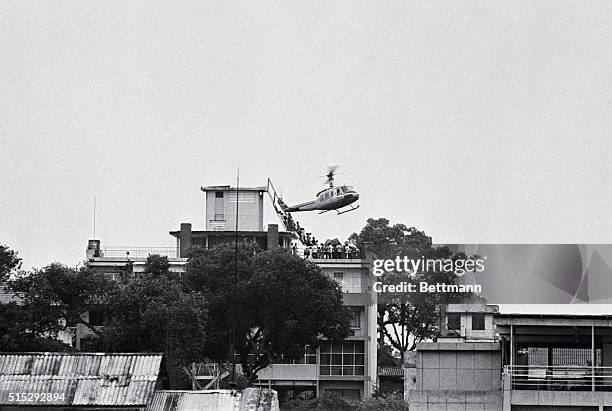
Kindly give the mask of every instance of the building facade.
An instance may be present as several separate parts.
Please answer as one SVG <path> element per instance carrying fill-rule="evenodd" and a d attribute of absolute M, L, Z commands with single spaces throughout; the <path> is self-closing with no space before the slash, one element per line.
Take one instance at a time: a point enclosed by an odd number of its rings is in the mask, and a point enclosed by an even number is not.
<path fill-rule="evenodd" d="M 206 196 L 206 209 L 205 213 L 206 217 L 205 224 L 206 231 L 263 231 L 263 199 L 264 195 L 267 191 L 267 187 L 242 187 L 238 188 L 227 186 L 212 186 L 200 187 Z M 238 213 L 238 225 L 236 225 L 236 216 Z"/>
<path fill-rule="evenodd" d="M 409 401 L 411 410 L 489 410 L 512 411 L 556 410 L 565 411 L 593 411 L 612 410 L 612 316 L 605 315 L 517 314 L 500 314 L 496 306 L 489 306 L 482 300 L 463 304 L 449 304 L 442 310 L 440 335 L 436 342 L 421 343 L 417 345 L 417 358 L 412 379 L 406 378 L 405 395 Z"/>
<path fill-rule="evenodd" d="M 310 391 L 314 394 L 327 393 L 341 396 L 348 400 L 357 400 L 372 393 L 376 382 L 377 323 L 376 296 L 371 283 L 371 268 L 373 256 L 366 253 L 365 257 L 349 259 L 312 259 L 326 275 L 341 283 L 344 293 L 344 303 L 352 309 L 351 337 L 339 344 L 322 341 L 317 349 L 307 348 L 306 354 L 302 360 L 284 364 L 282 360 L 259 372 L 259 385 L 269 386 L 282 392 L 287 390 Z M 142 272 L 148 255 L 157 254 L 168 256 L 172 271 L 183 273 L 190 254 L 195 249 L 208 249 L 224 243 L 233 244 L 235 240 L 246 243 L 256 243 L 263 251 L 280 247 L 295 250 L 299 239 L 295 232 L 279 231 L 278 224 L 268 224 L 265 231 L 263 223 L 263 198 L 266 187 L 251 187 L 209 186 L 201 188 L 206 196 L 205 219 L 205 230 L 193 230 L 191 223 L 181 223 L 179 230 L 169 232 L 176 240 L 176 247 L 159 248 L 131 247 L 102 247 L 98 240 L 90 240 L 87 249 L 87 263 L 90 268 L 103 272 L 115 278 L 132 273 Z M 84 326 L 75 330 L 77 346 L 90 333 Z M 236 231 L 236 211 L 238 211 L 238 231 Z"/>
<path fill-rule="evenodd" d="M 285 364 L 274 364 L 258 373 L 259 384 L 268 385 L 281 392 L 288 390 L 299 391 L 310 391 L 316 394 L 330 393 L 351 401 L 370 396 L 375 387 L 377 367 L 377 296 L 372 287 L 371 263 L 373 256 L 366 253 L 366 259 L 319 259 L 313 260 L 322 270 L 327 275 L 340 283 L 344 292 L 344 304 L 352 310 L 353 315 L 351 325 L 352 335 L 342 343 L 333 343 L 322 341 L 318 349 L 308 351 L 303 360 Z"/>

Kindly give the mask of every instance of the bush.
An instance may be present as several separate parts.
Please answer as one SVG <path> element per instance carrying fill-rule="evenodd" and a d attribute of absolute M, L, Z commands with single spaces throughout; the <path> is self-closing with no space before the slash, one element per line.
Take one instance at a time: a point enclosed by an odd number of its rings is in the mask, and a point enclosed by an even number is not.
<path fill-rule="evenodd" d="M 393 394 L 384 394 L 375 398 L 374 397 L 361 400 L 357 405 L 356 410 L 361 411 L 408 411 L 409 409 L 407 400 L 406 402 L 401 393 L 395 393 Z"/>
<path fill-rule="evenodd" d="M 309 410 L 332 411 L 409 411 L 408 402 L 404 400 L 402 393 L 385 394 L 375 397 L 364 399 L 353 405 L 348 403 L 340 397 L 331 395 L 327 393 L 315 399 L 296 399 L 287 401 L 281 408 L 282 411 L 304 411 Z"/>
<path fill-rule="evenodd" d="M 356 409 L 343 399 L 337 396 L 332 395 L 328 393 L 325 393 L 318 397 L 313 399 L 295 399 L 287 401 L 281 408 L 282 411 L 304 411 L 309 410 L 332 411 L 352 411 Z"/>

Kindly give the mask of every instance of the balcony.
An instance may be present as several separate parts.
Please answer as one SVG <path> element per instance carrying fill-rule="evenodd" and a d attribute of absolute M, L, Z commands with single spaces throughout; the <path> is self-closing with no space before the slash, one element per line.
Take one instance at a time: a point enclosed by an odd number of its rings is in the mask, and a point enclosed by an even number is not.
<path fill-rule="evenodd" d="M 259 381 L 264 381 L 268 380 L 275 381 L 283 380 L 288 381 L 315 381 L 317 378 L 317 364 L 271 364 L 270 366 L 262 370 L 258 374 Z"/>
<path fill-rule="evenodd" d="M 508 365 L 504 367 L 504 377 L 509 379 L 510 389 L 515 390 L 562 391 L 601 391 L 612 392 L 612 367 L 594 366 L 550 366 L 528 365 Z"/>

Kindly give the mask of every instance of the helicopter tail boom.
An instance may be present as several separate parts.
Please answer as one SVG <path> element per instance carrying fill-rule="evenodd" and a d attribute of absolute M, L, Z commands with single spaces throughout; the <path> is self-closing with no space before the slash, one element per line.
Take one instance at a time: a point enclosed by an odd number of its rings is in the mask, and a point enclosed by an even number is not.
<path fill-rule="evenodd" d="M 306 211 L 315 210 L 316 208 L 315 201 L 310 201 L 302 203 L 289 207 L 285 205 L 283 211 L 288 212 L 293 212 Z"/>

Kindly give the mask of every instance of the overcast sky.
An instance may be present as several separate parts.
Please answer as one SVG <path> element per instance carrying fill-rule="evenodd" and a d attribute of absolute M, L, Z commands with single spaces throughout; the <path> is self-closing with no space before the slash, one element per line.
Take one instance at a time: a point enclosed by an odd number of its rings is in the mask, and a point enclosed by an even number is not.
<path fill-rule="evenodd" d="M 204 196 L 199 186 L 234 183 L 237 165 L 241 166 L 241 185 L 264 185 L 270 176 L 289 204 L 310 200 L 321 187 L 327 165 L 342 165 L 338 182 L 352 182 L 361 195 L 359 210 L 342 216 L 310 214 L 295 217 L 318 238 L 341 237 L 360 230 L 368 217 L 383 217 L 425 230 L 439 243 L 611 243 L 612 200 L 612 4 L 608 1 L 381 1 L 292 1 L 144 2 L 26 1 L 0 1 L 0 241 L 18 251 L 26 268 L 59 261 L 73 266 L 84 259 L 87 240 L 93 236 L 93 198 L 97 197 L 97 237 L 109 245 L 172 246 L 175 240 L 167 234 L 185 221 L 204 229 Z M 268 211 L 265 222 L 278 222 Z"/>

